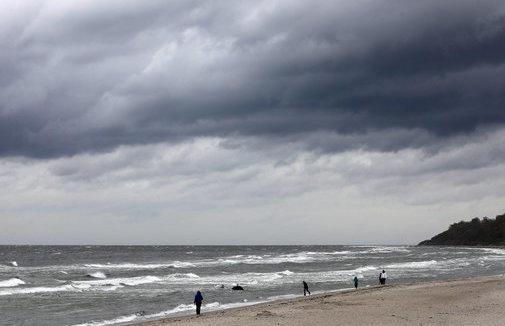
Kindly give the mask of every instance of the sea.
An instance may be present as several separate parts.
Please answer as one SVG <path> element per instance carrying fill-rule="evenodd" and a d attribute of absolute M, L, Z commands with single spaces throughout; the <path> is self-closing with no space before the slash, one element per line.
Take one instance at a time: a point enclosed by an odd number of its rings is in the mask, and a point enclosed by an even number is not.
<path fill-rule="evenodd" d="M 312 293 L 339 291 L 353 288 L 353 276 L 359 277 L 359 287 L 377 286 L 379 271 L 386 270 L 389 284 L 400 284 L 488 275 L 502 275 L 505 270 L 505 250 L 499 248 L 408 246 L 0 246 L 0 325 L 122 325 L 171 316 L 193 314 L 195 309 L 192 304 L 195 292 L 200 289 L 204 297 L 202 313 L 282 299 L 303 296 L 302 280 L 306 280 Z M 230 288 L 237 284 L 243 287 L 244 291 L 234 291 Z"/>

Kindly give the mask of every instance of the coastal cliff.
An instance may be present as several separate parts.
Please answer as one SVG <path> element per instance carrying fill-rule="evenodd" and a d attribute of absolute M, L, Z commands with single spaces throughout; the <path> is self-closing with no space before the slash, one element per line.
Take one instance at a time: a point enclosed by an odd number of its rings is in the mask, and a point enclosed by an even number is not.
<path fill-rule="evenodd" d="M 505 214 L 497 215 L 495 219 L 490 219 L 486 217 L 482 218 L 475 218 L 468 222 L 464 221 L 452 224 L 446 231 L 436 235 L 430 239 L 420 242 L 419 245 L 453 245 L 476 246 L 505 246 Z"/>

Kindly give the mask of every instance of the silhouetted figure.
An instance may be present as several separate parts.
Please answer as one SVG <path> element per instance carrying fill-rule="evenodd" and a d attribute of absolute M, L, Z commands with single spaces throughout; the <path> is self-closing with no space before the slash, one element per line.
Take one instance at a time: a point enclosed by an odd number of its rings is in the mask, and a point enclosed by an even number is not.
<path fill-rule="evenodd" d="M 304 280 L 303 282 L 303 289 L 304 295 L 305 297 L 308 292 L 309 296 L 311 294 L 309 290 L 308 285 Z"/>
<path fill-rule="evenodd" d="M 241 286 L 237 284 L 236 286 L 232 287 L 232 290 L 243 290 L 245 289 Z"/>
<path fill-rule="evenodd" d="M 200 311 L 203 300 L 203 297 L 200 291 L 197 291 L 197 292 L 194 299 L 194 303 L 196 307 L 196 315 L 200 315 Z"/>
<path fill-rule="evenodd" d="M 387 275 L 385 271 L 386 270 L 382 270 L 382 271 L 379 275 L 379 281 L 381 285 L 385 285 L 387 279 Z"/>
<path fill-rule="evenodd" d="M 354 280 L 353 278 L 355 288 L 357 289 L 358 287 L 358 277 L 356 276 L 354 276 Z"/>

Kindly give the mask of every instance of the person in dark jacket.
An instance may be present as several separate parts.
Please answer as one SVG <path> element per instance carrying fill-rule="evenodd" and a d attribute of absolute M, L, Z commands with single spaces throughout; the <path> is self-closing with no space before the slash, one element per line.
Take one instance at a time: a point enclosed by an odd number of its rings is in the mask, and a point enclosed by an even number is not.
<path fill-rule="evenodd" d="M 197 291 L 197 292 L 194 299 L 194 303 L 196 307 L 196 315 L 200 315 L 200 311 L 203 300 L 203 297 L 200 291 Z"/>
<path fill-rule="evenodd" d="M 308 285 L 304 280 L 303 282 L 303 287 L 304 295 L 305 297 L 308 292 L 309 296 L 311 294 L 309 290 Z"/>
<path fill-rule="evenodd" d="M 357 289 L 358 287 L 358 277 L 356 276 L 354 276 L 354 280 L 353 278 L 355 288 Z"/>

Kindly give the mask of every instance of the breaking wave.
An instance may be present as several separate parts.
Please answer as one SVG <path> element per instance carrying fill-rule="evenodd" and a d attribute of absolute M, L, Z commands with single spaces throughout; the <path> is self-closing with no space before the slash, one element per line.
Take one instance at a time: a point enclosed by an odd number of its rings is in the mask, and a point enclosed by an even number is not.
<path fill-rule="evenodd" d="M 159 263 L 137 264 L 131 263 L 109 264 L 85 264 L 84 267 L 89 268 L 112 269 L 151 269 L 168 268 L 172 267 L 173 268 L 182 268 L 195 267 L 195 264 L 189 262 L 175 261 L 168 263 Z"/>
<path fill-rule="evenodd" d="M 12 278 L 7 280 L 1 281 L 0 282 L 0 287 L 13 287 L 21 285 L 26 284 L 24 281 L 18 278 Z"/>
<path fill-rule="evenodd" d="M 95 273 L 90 273 L 85 276 L 87 276 L 93 278 L 105 279 L 106 277 L 106 275 L 102 272 L 93 272 Z"/>
<path fill-rule="evenodd" d="M 104 279 L 100 280 L 78 281 L 72 281 L 72 284 L 76 285 L 93 286 L 134 286 L 144 284 L 152 283 L 161 281 L 160 277 L 153 276 L 147 275 L 149 276 L 145 276 L 122 278 Z"/>
<path fill-rule="evenodd" d="M 439 263 L 435 260 L 430 260 L 428 261 L 422 261 L 412 262 L 400 263 L 392 264 L 385 266 L 386 268 L 399 269 L 409 269 L 424 268 L 433 266 Z"/>

